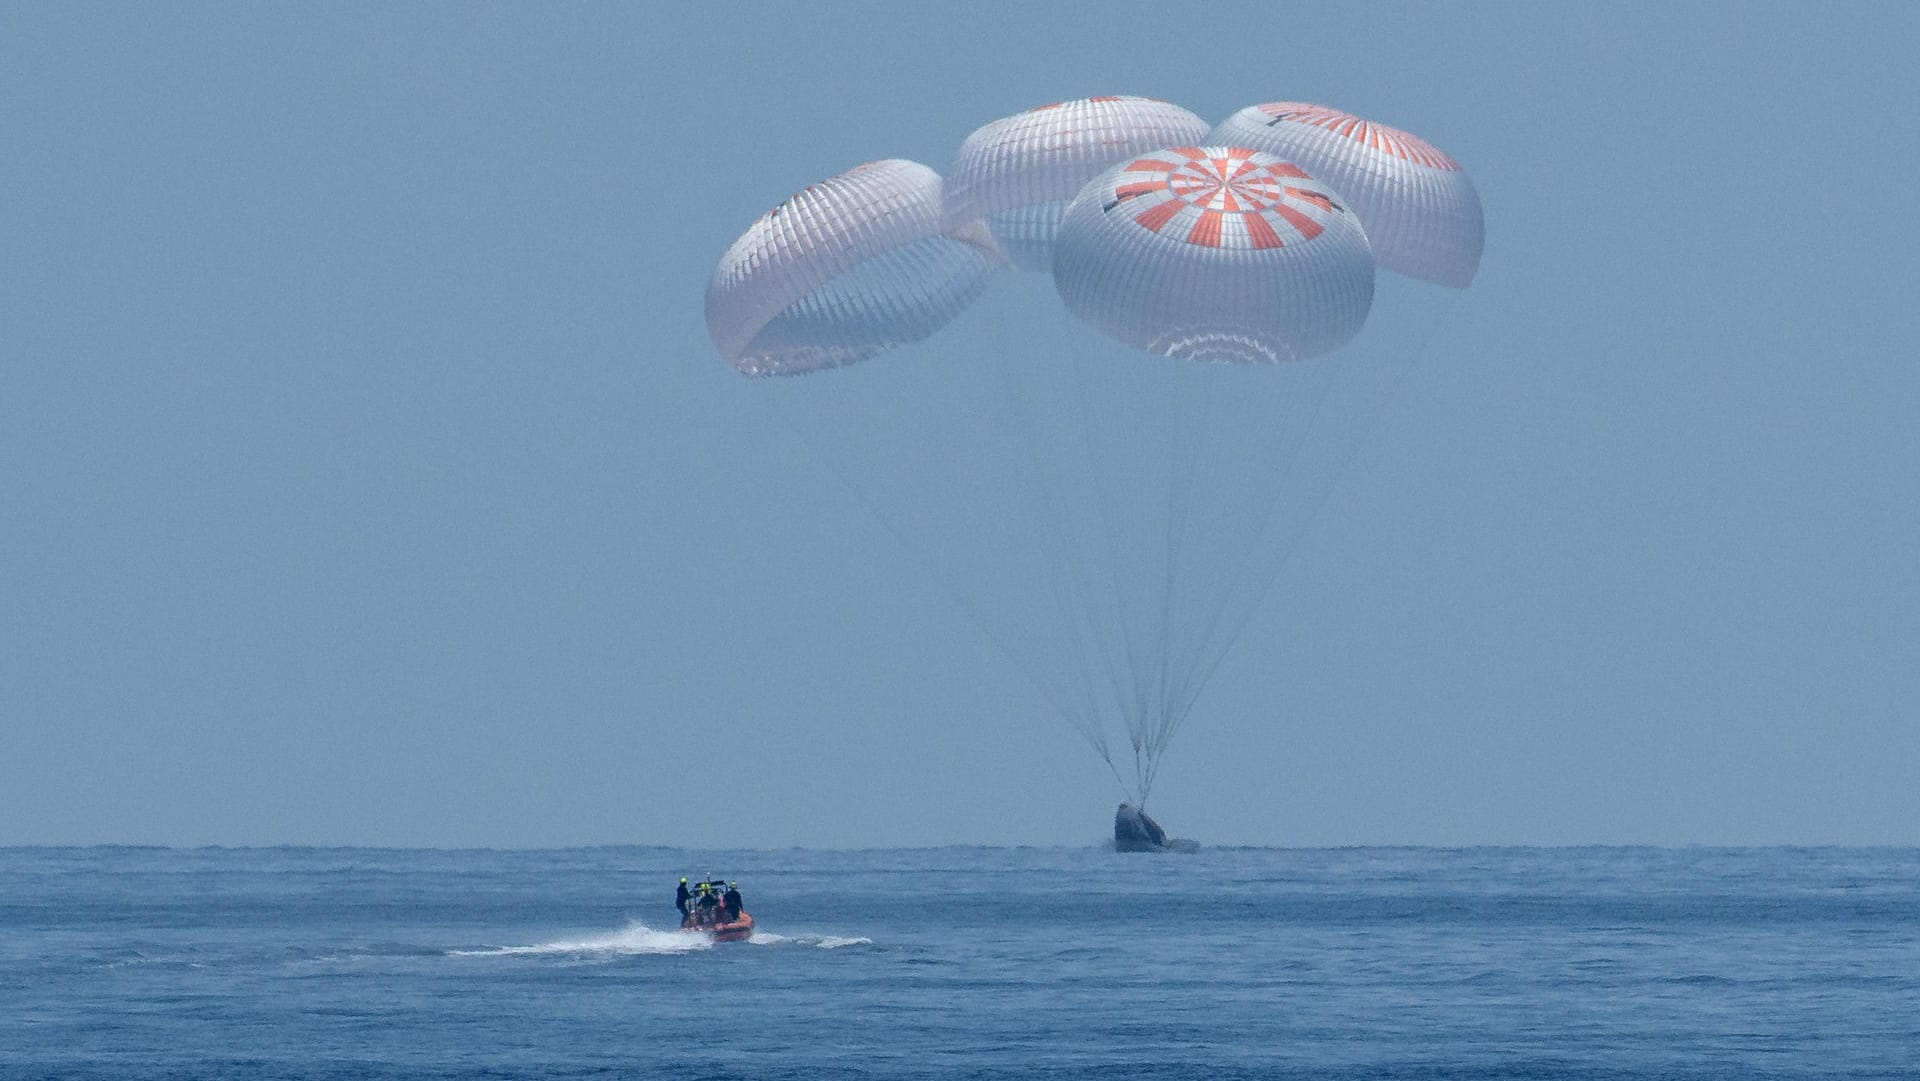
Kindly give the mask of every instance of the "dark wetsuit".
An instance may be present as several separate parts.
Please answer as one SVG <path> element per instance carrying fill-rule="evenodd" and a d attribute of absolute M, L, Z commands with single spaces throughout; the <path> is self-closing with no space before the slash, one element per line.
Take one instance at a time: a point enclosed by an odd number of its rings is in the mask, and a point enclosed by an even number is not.
<path fill-rule="evenodd" d="M 742 898 L 740 892 L 735 888 L 730 887 L 723 896 L 724 905 L 730 920 L 738 920 L 742 909 Z"/>
<path fill-rule="evenodd" d="M 690 914 L 688 905 L 691 894 L 686 883 L 682 881 L 677 887 L 676 898 L 676 907 L 684 919 Z"/>

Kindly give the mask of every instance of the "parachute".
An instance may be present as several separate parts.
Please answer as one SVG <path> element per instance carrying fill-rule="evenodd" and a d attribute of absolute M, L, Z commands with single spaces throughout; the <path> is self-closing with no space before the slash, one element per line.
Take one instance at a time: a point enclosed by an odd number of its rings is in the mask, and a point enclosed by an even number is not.
<path fill-rule="evenodd" d="M 727 249 L 706 291 L 708 328 L 724 361 L 748 376 L 819 374 L 923 341 L 895 358 L 769 389 L 778 417 L 830 467 L 1098 754 L 1134 805 L 1144 807 L 1167 748 L 1267 592 L 1381 402 L 1377 390 L 1412 361 L 1399 355 L 1347 392 L 1376 295 L 1376 266 L 1454 291 L 1472 279 L 1481 251 L 1480 203 L 1456 163 L 1416 137 L 1315 106 L 1255 105 L 1214 129 L 1176 104 L 1114 95 L 1044 106 L 986 124 L 963 141 L 944 178 L 923 164 L 875 161 L 806 188 L 760 218 Z M 1048 274 L 1054 289 L 1040 292 L 1008 269 Z"/>
<path fill-rule="evenodd" d="M 1341 193 L 1364 226 L 1380 267 L 1455 289 L 1468 287 L 1477 269 L 1484 241 L 1483 215 L 1476 191 L 1460 167 L 1445 153 L 1412 134 L 1327 107 L 1295 102 L 1279 102 L 1250 106 L 1235 113 L 1209 134 L 1209 142 L 1225 142 L 1260 150 L 1291 161 Z"/>
<path fill-rule="evenodd" d="M 798 192 L 762 216 L 725 252 L 709 284 L 705 306 L 710 334 L 726 362 L 748 375 L 798 374 L 850 363 L 933 334 L 976 299 L 1000 261 L 991 238 L 977 223 L 946 233 L 942 228 L 942 181 L 936 172 L 918 163 L 894 159 L 866 163 Z"/>
<path fill-rule="evenodd" d="M 1051 270 L 1054 235 L 1067 206 L 1093 177 L 1123 157 L 1199 141 L 1209 129 L 1205 121 L 1179 106 L 1143 97 L 1104 96 L 1046 105 L 987 124 L 966 137 L 949 168 L 945 207 L 949 224 L 959 226 L 978 220 L 984 221 L 1016 268 L 1042 272 Z"/>
<path fill-rule="evenodd" d="M 1162 355 L 1205 360 L 1290 360 L 1322 355 L 1343 344 L 1360 329 L 1372 300 L 1374 267 L 1364 230 L 1336 198 L 1300 168 L 1271 155 L 1232 147 L 1180 147 L 1151 153 L 1108 169 L 1086 186 L 1068 209 L 1058 232 L 1054 279 L 1068 309 L 1114 338 Z"/>

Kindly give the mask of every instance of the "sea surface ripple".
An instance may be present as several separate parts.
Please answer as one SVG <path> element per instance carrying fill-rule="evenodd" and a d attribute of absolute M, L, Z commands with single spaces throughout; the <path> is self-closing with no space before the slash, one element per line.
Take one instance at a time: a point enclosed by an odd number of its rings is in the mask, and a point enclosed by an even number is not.
<path fill-rule="evenodd" d="M 549 851 L 169 848 L 0 848 L 0 1078 L 1027 1078 L 1625 1079 L 1920 1078 L 1920 850 L 1781 848 L 1208 849 L 1184 856 L 1127 856 L 1096 848 L 702 851 L 647 847 Z M 674 930 L 673 882 L 710 873 L 739 881 L 760 929 L 749 943 L 718 944 Z"/>

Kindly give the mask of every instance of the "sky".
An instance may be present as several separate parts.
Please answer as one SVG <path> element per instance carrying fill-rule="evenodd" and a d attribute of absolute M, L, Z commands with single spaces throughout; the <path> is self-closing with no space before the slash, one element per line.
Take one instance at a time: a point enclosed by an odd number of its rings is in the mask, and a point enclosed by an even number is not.
<path fill-rule="evenodd" d="M 974 127 L 1040 103 L 1115 92 L 1166 98 L 1215 121 L 1261 100 L 1318 101 L 1421 134 L 1468 169 L 1488 218 L 1487 255 L 1342 473 L 1169 755 L 1149 807 L 1171 832 L 1210 844 L 1920 844 L 1920 304 L 1916 9 L 1864 3 L 1820 19 L 1798 4 L 1166 5 L 32 4 L 0 8 L 0 844 L 678 845 L 764 848 L 1097 843 L 1109 833 L 1116 781 L 836 464 L 810 451 L 759 383 L 728 371 L 707 339 L 701 299 L 718 255 L 758 214 L 808 183 L 882 156 L 944 166 Z M 921 350 L 921 361 L 1055 331 L 1031 281 L 1005 288 Z"/>

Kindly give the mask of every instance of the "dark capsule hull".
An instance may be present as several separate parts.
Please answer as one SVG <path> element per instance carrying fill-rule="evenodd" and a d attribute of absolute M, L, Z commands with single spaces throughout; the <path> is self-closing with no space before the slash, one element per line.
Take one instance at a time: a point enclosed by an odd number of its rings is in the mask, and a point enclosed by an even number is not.
<path fill-rule="evenodd" d="M 1121 852 L 1164 852 L 1172 849 L 1164 829 L 1142 810 L 1123 802 L 1118 807 L 1114 821 L 1114 848 Z"/>

